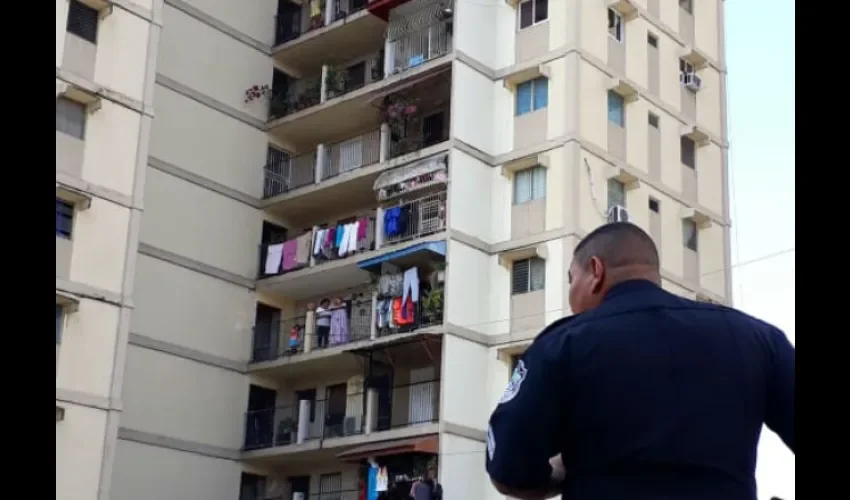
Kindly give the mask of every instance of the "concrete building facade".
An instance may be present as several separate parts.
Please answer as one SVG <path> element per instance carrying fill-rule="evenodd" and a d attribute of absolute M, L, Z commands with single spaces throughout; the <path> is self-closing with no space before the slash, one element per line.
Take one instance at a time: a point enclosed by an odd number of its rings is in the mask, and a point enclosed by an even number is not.
<path fill-rule="evenodd" d="M 508 380 L 512 363 L 544 325 L 569 313 L 567 269 L 572 250 L 581 237 L 607 220 L 628 220 L 645 228 L 660 245 L 664 286 L 691 299 L 731 302 L 723 0 L 253 0 L 57 0 L 57 498 L 72 500 L 211 499 L 358 500 L 369 463 L 388 473 L 390 491 L 433 469 L 449 499 L 498 499 L 483 470 L 487 418 Z"/>

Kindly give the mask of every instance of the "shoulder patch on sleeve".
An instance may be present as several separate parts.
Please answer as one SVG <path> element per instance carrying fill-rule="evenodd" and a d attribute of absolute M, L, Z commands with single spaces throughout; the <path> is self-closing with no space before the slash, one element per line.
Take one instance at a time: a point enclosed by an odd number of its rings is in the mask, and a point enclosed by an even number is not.
<path fill-rule="evenodd" d="M 488 426 L 487 437 L 487 450 L 490 461 L 492 461 L 495 453 L 496 443 L 492 428 L 491 426 Z"/>
<path fill-rule="evenodd" d="M 518 393 L 519 393 L 521 386 L 527 375 L 527 369 L 523 360 L 519 360 L 513 372 L 509 382 L 498 404 L 503 404 L 508 402 L 515 398 Z"/>

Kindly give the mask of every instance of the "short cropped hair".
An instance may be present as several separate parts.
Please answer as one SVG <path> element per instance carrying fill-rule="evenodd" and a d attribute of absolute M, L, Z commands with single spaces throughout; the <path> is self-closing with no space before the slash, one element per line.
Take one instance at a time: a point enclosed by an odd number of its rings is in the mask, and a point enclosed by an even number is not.
<path fill-rule="evenodd" d="M 615 222 L 606 224 L 596 229 L 586 236 L 576 247 L 574 251 L 574 260 L 582 267 L 586 267 L 592 257 L 597 257 L 607 266 L 611 268 L 630 266 L 647 266 L 659 271 L 660 261 L 657 248 L 651 237 L 637 225 L 627 222 Z"/>

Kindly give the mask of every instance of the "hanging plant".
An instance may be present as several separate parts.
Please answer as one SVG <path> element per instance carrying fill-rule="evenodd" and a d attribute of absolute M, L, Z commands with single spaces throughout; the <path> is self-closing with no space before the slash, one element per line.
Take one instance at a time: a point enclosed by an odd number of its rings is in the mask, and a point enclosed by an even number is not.
<path fill-rule="evenodd" d="M 267 85 L 254 85 L 245 91 L 245 104 L 255 100 L 271 96 L 271 88 Z"/>
<path fill-rule="evenodd" d="M 413 101 L 399 96 L 389 96 L 385 98 L 382 108 L 384 121 L 389 122 L 400 122 L 413 115 L 417 112 L 417 106 Z"/>

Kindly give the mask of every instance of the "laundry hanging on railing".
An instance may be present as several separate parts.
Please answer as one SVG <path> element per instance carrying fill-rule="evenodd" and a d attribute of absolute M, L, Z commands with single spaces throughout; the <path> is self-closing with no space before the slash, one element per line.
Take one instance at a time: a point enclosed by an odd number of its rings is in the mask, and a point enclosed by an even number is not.
<path fill-rule="evenodd" d="M 417 267 L 412 267 L 401 273 L 396 273 L 381 275 L 378 284 L 378 296 L 376 320 L 379 331 L 389 330 L 413 326 L 416 319 L 416 305 L 420 299 L 421 286 Z"/>
<path fill-rule="evenodd" d="M 374 218 L 364 217 L 354 222 L 348 223 L 325 229 L 318 229 L 315 233 L 312 244 L 312 255 L 318 260 L 330 260 L 342 258 L 357 252 L 370 250 L 374 248 Z"/>
<path fill-rule="evenodd" d="M 312 235 L 308 232 L 296 238 L 287 241 L 283 243 L 272 244 L 267 247 L 264 265 L 264 274 L 271 275 L 277 274 L 281 271 L 289 271 L 309 265 L 310 249 Z"/>

